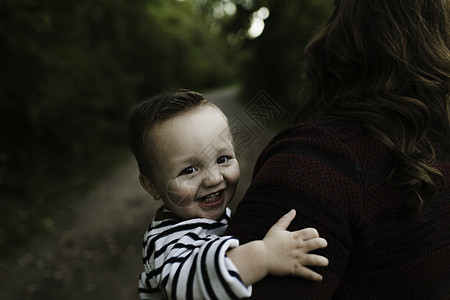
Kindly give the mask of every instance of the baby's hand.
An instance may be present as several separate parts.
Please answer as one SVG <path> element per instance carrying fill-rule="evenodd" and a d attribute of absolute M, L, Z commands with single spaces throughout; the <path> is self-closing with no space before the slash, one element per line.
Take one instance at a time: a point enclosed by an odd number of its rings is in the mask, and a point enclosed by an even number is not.
<path fill-rule="evenodd" d="M 316 229 L 308 228 L 292 232 L 286 230 L 289 225 L 296 215 L 295 209 L 291 211 L 282 217 L 267 233 L 263 240 L 265 247 L 268 270 L 270 274 L 278 276 L 291 275 L 300 276 L 306 279 L 318 281 L 322 281 L 322 276 L 305 266 L 328 266 L 328 259 L 322 256 L 307 253 L 327 246 L 326 239 L 320 238 Z"/>

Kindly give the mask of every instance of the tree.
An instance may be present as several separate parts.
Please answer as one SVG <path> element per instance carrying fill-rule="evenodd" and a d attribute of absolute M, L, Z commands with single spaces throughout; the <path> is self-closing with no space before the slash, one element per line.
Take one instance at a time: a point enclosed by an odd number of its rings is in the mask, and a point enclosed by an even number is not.
<path fill-rule="evenodd" d="M 264 90 L 275 100 L 280 103 L 287 113 L 287 118 L 293 117 L 291 112 L 295 112 L 296 104 L 302 85 L 302 65 L 304 48 L 314 33 L 325 21 L 332 9 L 332 1 L 318 0 L 306 0 L 302 1 L 292 0 L 281 1 L 271 0 L 257 3 L 261 6 L 256 6 L 245 14 L 249 17 L 262 6 L 266 6 L 271 14 L 266 20 L 263 33 L 255 39 L 247 39 L 241 44 L 246 53 L 246 58 L 242 67 L 243 98 L 252 99 L 259 91 Z"/>
<path fill-rule="evenodd" d="M 0 2 L 0 51 L 1 82 L 0 87 L 0 191 L 0 249 L 4 250 L 6 242 L 19 241 L 43 225 L 40 218 L 64 206 L 58 200 L 63 193 L 72 194 L 86 185 L 102 170 L 116 162 L 104 160 L 116 149 L 126 147 L 126 134 L 125 115 L 134 103 L 164 89 L 175 87 L 204 88 L 229 82 L 233 72 L 227 61 L 229 56 L 225 41 L 206 26 L 206 17 L 192 12 L 194 1 L 156 0 L 64 0 L 17 0 Z"/>

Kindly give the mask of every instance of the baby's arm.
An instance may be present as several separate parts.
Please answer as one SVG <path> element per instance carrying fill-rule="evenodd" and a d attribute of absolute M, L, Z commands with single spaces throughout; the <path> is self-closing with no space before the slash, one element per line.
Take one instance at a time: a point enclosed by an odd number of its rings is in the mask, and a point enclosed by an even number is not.
<path fill-rule="evenodd" d="M 305 266 L 324 266 L 328 265 L 328 261 L 325 257 L 307 253 L 317 249 L 326 247 L 327 243 L 325 239 L 319 237 L 318 231 L 312 228 L 308 228 L 292 232 L 286 230 L 296 214 L 295 210 L 292 210 L 282 217 L 267 233 L 263 240 L 255 241 L 250 242 L 229 250 L 227 255 L 237 267 L 240 276 L 244 283 L 248 286 L 262 279 L 269 274 L 278 276 L 291 275 L 300 276 L 311 280 L 320 281 L 323 277 Z"/>

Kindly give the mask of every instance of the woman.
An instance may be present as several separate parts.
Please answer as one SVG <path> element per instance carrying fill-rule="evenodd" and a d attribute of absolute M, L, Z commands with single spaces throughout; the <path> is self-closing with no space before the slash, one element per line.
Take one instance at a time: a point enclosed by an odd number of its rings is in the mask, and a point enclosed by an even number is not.
<path fill-rule="evenodd" d="M 253 182 L 239 206 L 227 232 L 243 242 L 262 238 L 267 229 L 285 212 L 294 207 L 298 214 L 289 230 L 314 226 L 328 242 L 328 247 L 318 252 L 329 259 L 331 265 L 321 270 L 323 282 L 315 283 L 296 278 L 281 278 L 269 277 L 254 286 L 254 298 L 355 299 L 371 298 L 442 299 L 450 297 L 450 35 L 449 17 L 450 2 L 446 0 L 340 0 L 326 25 L 305 49 L 307 85 L 304 90 L 298 120 L 303 122 L 289 128 L 273 139 L 261 155 L 256 165 Z"/>

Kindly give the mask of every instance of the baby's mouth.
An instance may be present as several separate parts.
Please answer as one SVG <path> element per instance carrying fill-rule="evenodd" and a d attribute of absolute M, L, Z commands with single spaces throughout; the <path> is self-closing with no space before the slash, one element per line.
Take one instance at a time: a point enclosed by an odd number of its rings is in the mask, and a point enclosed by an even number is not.
<path fill-rule="evenodd" d="M 205 205 L 212 205 L 212 206 L 223 201 L 223 190 L 213 193 L 197 199 L 198 202 L 200 202 Z"/>

